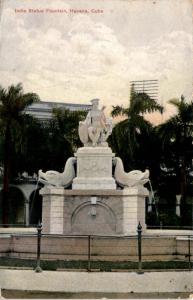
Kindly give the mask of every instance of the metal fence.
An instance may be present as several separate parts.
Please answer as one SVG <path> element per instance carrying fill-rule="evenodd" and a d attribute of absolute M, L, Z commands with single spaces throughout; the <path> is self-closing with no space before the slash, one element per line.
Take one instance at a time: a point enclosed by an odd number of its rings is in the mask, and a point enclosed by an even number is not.
<path fill-rule="evenodd" d="M 32 268 L 37 272 L 44 270 L 70 270 L 75 269 L 91 271 L 111 271 L 122 270 L 129 271 L 133 270 L 141 273 L 148 270 L 163 269 L 179 269 L 192 270 L 193 266 L 192 262 L 193 252 L 193 235 L 183 234 L 183 232 L 176 236 L 169 234 L 165 235 L 159 234 L 143 234 L 143 229 L 140 224 L 136 229 L 136 235 L 129 236 L 113 235 L 74 235 L 46 234 L 42 233 L 42 228 L 39 224 L 36 229 L 31 229 L 32 232 L 10 232 L 8 227 L 5 232 L 1 231 L 0 236 L 0 266 L 5 267 Z"/>

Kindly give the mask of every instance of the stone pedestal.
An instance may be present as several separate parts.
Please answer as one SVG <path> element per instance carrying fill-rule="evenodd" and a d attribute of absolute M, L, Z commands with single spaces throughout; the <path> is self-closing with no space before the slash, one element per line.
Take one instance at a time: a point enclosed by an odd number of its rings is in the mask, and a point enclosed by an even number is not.
<path fill-rule="evenodd" d="M 112 176 L 112 159 L 114 155 L 109 147 L 83 147 L 78 149 L 77 153 L 75 155 L 77 158 L 77 177 L 73 180 L 72 189 L 75 190 L 96 190 L 100 189 L 105 190 L 116 190 L 116 184 L 114 179 Z"/>
<path fill-rule="evenodd" d="M 64 228 L 63 230 L 64 218 L 64 188 L 62 187 L 53 187 L 49 186 L 41 189 L 40 192 L 43 198 L 42 205 L 42 217 L 43 233 L 63 234 Z"/>
<path fill-rule="evenodd" d="M 146 229 L 145 218 L 145 197 L 149 194 L 146 188 L 130 188 L 123 190 L 65 190 L 62 188 L 48 187 L 44 187 L 40 192 L 43 197 L 43 214 L 42 218 L 43 226 L 43 233 L 64 234 L 82 234 L 117 235 L 135 235 L 137 234 L 136 230 L 139 222 L 141 223 L 143 232 L 144 233 Z"/>
<path fill-rule="evenodd" d="M 123 196 L 122 200 L 123 204 L 123 217 L 122 226 L 123 226 L 122 230 L 124 235 L 136 234 L 138 224 L 140 223 L 142 227 L 143 233 L 146 231 L 145 214 L 145 199 L 149 194 L 148 190 L 147 189 L 142 187 L 138 188 L 139 187 L 136 187 L 132 188 L 128 188 L 124 190 L 123 191 Z"/>

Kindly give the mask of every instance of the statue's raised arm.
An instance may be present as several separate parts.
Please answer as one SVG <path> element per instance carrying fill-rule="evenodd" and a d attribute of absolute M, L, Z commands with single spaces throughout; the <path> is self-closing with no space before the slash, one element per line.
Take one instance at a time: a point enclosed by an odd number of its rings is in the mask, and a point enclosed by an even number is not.
<path fill-rule="evenodd" d="M 107 119 L 104 113 L 105 106 L 103 106 L 101 110 L 98 107 L 99 103 L 99 99 L 93 99 L 92 101 L 91 99 L 92 106 L 91 110 L 88 113 L 85 120 L 84 121 L 79 123 L 79 128 L 78 130 L 80 139 L 84 145 L 85 146 L 107 146 L 106 140 L 111 133 L 112 131 L 112 121 L 109 119 Z"/>

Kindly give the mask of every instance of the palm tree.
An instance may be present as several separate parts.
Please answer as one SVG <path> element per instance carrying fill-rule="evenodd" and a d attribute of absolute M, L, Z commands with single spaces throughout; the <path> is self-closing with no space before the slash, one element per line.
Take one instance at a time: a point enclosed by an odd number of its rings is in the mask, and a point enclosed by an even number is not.
<path fill-rule="evenodd" d="M 8 205 L 7 205 L 9 189 L 10 170 L 11 164 L 11 150 L 13 146 L 13 133 L 17 134 L 17 138 L 19 137 L 19 133 L 22 126 L 23 114 L 26 107 L 30 105 L 34 102 L 39 101 L 39 97 L 34 93 L 28 93 L 24 94 L 22 85 L 20 82 L 19 84 L 10 86 L 6 89 L 0 86 L 0 124 L 2 129 L 4 140 L 4 164 L 3 187 L 3 201 L 2 205 L 3 217 L 3 224 L 8 224 Z"/>
<path fill-rule="evenodd" d="M 114 151 L 122 158 L 125 165 L 127 169 L 135 168 L 138 164 L 137 160 L 138 154 L 144 150 L 141 147 L 142 140 L 146 140 L 149 135 L 154 133 L 151 123 L 144 119 L 144 113 L 150 113 L 156 111 L 163 112 L 163 107 L 157 103 L 154 99 L 150 98 L 146 93 L 136 93 L 133 85 L 131 89 L 129 108 L 125 108 L 121 106 L 113 106 L 113 109 L 111 113 L 112 117 L 122 116 L 126 118 L 114 126 L 112 134 L 110 138 L 110 143 Z M 148 143 L 144 142 L 144 149 L 147 144 Z"/>
<path fill-rule="evenodd" d="M 191 101 L 190 103 L 186 102 L 183 94 L 180 99 L 172 99 L 168 102 L 172 105 L 177 109 L 177 114 L 172 117 L 167 121 L 159 126 L 157 130 L 161 140 L 164 160 L 163 166 L 167 168 L 171 168 L 175 172 L 178 179 L 178 185 L 180 188 L 177 192 L 181 194 L 183 198 L 186 194 L 187 186 L 187 172 L 188 168 L 192 163 L 192 155 L 193 147 L 192 143 L 193 139 L 193 102 Z"/>

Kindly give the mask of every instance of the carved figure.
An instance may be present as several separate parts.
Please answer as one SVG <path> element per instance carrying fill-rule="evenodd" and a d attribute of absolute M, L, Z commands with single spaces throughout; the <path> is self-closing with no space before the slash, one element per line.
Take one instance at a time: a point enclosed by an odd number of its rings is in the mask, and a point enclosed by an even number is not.
<path fill-rule="evenodd" d="M 149 181 L 149 170 L 147 170 L 144 172 L 138 170 L 134 170 L 128 173 L 124 171 L 123 163 L 121 159 L 122 158 L 116 157 L 113 159 L 115 164 L 115 169 L 114 176 L 117 183 L 124 187 L 131 187 L 142 186 Z"/>
<path fill-rule="evenodd" d="M 98 145 L 103 146 L 107 146 L 106 140 L 111 133 L 112 131 L 112 123 L 111 119 L 107 119 L 105 116 L 104 112 L 105 106 L 103 106 L 102 109 L 98 109 L 99 100 L 100 99 L 95 99 L 91 100 L 92 105 L 92 109 L 88 113 L 86 117 L 85 121 L 81 121 L 79 124 L 79 128 L 78 130 L 80 139 L 84 145 L 85 146 L 94 146 Z"/>
<path fill-rule="evenodd" d="M 51 170 L 44 173 L 40 169 L 38 173 L 39 177 L 39 181 L 43 183 L 43 184 L 57 186 L 57 187 L 61 186 L 68 187 L 72 182 L 75 176 L 75 171 L 74 164 L 76 160 L 76 158 L 74 157 L 70 157 L 67 161 L 65 165 L 65 167 L 63 173 Z"/>

